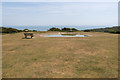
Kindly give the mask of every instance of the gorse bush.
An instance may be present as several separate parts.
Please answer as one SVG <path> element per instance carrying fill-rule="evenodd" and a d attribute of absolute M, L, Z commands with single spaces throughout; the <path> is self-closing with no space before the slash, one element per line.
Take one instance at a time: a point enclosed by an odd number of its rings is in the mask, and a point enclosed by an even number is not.
<path fill-rule="evenodd" d="M 71 31 L 71 29 L 69 28 L 62 28 L 61 31 Z"/>
<path fill-rule="evenodd" d="M 52 27 L 54 28 L 51 28 L 47 31 L 60 31 L 60 29 L 58 28 Z"/>
<path fill-rule="evenodd" d="M 61 29 L 53 27 L 54 28 L 51 28 L 47 31 L 61 31 L 70 32 L 79 31 L 77 29 L 73 28 L 65 28 L 65 27 Z"/>
<path fill-rule="evenodd" d="M 120 26 L 117 26 L 113 27 L 109 28 L 111 27 L 104 28 L 94 29 L 82 30 L 85 32 L 104 32 L 109 33 L 120 34 Z"/>
<path fill-rule="evenodd" d="M 37 32 L 37 30 L 33 30 L 33 32 Z"/>
<path fill-rule="evenodd" d="M 21 30 L 19 30 L 12 28 L 8 28 L 0 27 L 0 33 L 14 33 L 21 32 Z"/>
<path fill-rule="evenodd" d="M 77 29 L 73 28 L 70 30 L 75 31 L 79 31 Z"/>
<path fill-rule="evenodd" d="M 32 32 L 38 32 L 35 30 L 27 30 L 29 29 L 19 30 L 14 28 L 10 28 L 0 27 L 0 33 L 14 33 L 23 32 L 27 32 L 25 31 L 30 32 L 34 31 Z"/>

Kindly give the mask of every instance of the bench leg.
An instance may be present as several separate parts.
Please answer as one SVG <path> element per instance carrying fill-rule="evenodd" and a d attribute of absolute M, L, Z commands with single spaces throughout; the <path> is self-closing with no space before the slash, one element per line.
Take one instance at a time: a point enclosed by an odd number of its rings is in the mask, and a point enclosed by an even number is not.
<path fill-rule="evenodd" d="M 27 38 L 27 35 L 25 35 L 25 38 Z"/>

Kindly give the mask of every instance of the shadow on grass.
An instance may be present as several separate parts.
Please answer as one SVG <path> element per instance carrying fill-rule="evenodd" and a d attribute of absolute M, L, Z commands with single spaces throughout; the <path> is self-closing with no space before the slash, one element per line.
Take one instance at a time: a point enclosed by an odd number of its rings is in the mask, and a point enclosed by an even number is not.
<path fill-rule="evenodd" d="M 23 37 L 22 39 L 33 39 L 28 37 L 27 38 Z"/>

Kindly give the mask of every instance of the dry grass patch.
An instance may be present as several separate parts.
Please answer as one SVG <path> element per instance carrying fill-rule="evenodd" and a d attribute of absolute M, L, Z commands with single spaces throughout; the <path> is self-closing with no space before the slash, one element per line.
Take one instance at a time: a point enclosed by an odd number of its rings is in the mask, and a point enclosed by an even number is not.
<path fill-rule="evenodd" d="M 47 38 L 38 36 L 34 36 L 36 37 L 32 39 L 22 39 L 22 37 L 24 37 L 23 33 L 10 34 L 2 35 L 3 37 L 3 45 L 2 43 L 3 51 L 3 74 L 2 76 L 6 78 L 116 78 L 118 74 L 118 36 L 117 34 L 99 33 L 93 33 L 91 32 L 87 33 L 81 32 L 77 34 L 80 34 L 91 35 L 90 37 L 78 38 L 80 37 L 74 38 Z M 51 33 L 40 33 L 43 34 L 54 34 L 50 32 Z"/>

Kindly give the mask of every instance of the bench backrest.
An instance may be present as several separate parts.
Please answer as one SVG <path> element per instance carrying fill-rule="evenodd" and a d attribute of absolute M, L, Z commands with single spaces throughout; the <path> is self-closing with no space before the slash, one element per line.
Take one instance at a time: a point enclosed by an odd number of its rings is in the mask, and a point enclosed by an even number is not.
<path fill-rule="evenodd" d="M 24 33 L 25 36 L 33 36 L 33 33 Z"/>

